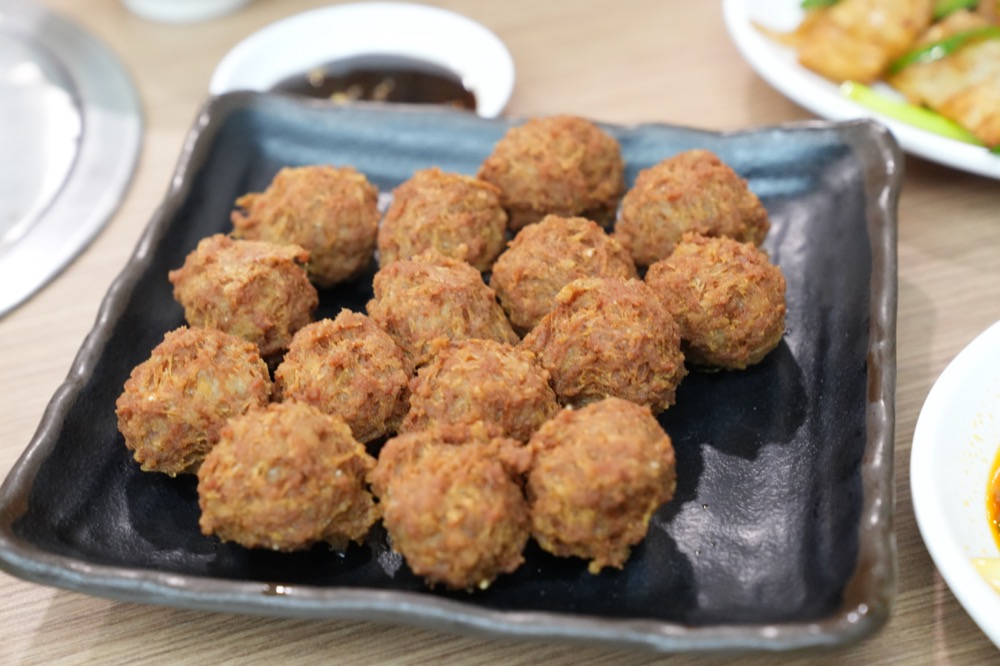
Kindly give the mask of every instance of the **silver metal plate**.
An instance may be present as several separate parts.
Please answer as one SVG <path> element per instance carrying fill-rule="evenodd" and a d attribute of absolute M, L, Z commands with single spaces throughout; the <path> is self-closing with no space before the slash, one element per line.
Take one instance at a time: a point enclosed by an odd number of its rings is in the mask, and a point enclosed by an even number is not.
<path fill-rule="evenodd" d="M 116 209 L 132 175 L 142 140 L 142 118 L 138 95 L 124 66 L 97 40 L 70 21 L 34 4 L 0 0 L 0 317 L 22 303 L 68 265 L 99 232 Z"/>

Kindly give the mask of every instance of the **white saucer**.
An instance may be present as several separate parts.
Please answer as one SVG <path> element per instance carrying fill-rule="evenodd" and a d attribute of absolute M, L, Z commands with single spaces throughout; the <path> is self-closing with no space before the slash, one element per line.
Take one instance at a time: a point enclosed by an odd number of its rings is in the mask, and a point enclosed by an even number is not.
<path fill-rule="evenodd" d="M 507 48 L 494 33 L 466 17 L 446 10 L 411 3 L 375 2 L 330 6 L 298 14 L 269 25 L 240 42 L 219 63 L 210 81 L 210 93 L 216 95 L 235 90 L 267 91 L 284 79 L 331 61 L 367 55 L 403 56 L 439 66 L 456 73 L 477 99 L 477 113 L 484 117 L 496 117 L 501 113 L 512 93 L 515 78 L 513 60 Z"/>

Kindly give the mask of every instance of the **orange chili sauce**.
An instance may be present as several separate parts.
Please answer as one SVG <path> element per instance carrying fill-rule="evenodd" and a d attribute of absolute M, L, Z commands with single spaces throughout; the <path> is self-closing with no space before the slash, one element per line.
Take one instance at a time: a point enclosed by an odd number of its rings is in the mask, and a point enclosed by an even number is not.
<path fill-rule="evenodd" d="M 999 548 L 1000 546 L 1000 513 L 1000 450 L 997 455 L 992 466 L 986 500 L 987 506 L 987 513 L 992 534 Z"/>

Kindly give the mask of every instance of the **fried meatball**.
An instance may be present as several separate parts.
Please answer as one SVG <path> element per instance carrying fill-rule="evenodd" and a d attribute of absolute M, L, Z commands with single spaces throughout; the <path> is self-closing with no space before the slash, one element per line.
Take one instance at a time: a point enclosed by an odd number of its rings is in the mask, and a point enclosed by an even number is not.
<path fill-rule="evenodd" d="M 198 486 L 201 532 L 249 547 L 288 551 L 304 549 L 318 542 L 326 542 L 338 549 L 346 548 L 350 541 L 361 542 L 378 516 L 378 508 L 366 486 L 366 477 L 376 462 L 352 436 L 350 429 L 343 420 L 304 403 L 276 403 L 229 420 L 222 430 L 219 442 L 206 458 L 198 473 Z"/>
<path fill-rule="evenodd" d="M 236 200 L 237 209 L 231 216 L 235 237 L 301 246 L 310 253 L 307 271 L 311 281 L 322 287 L 328 287 L 351 279 L 368 267 L 373 257 L 379 216 L 377 188 L 371 184 L 363 174 L 351 167 L 333 167 L 326 164 L 300 167 L 287 167 L 280 170 L 263 193 L 247 193 Z"/>
<path fill-rule="evenodd" d="M 751 243 L 742 243 L 726 238 L 710 238 L 686 233 L 669 258 L 651 265 L 644 280 L 679 324 L 686 359 L 693 364 L 731 369 L 742 369 L 759 362 L 778 345 L 784 333 L 786 306 L 785 300 L 786 282 L 780 268 L 770 262 L 765 252 Z"/>
<path fill-rule="evenodd" d="M 579 406 L 609 396 L 615 396 L 648 406 L 657 414 L 674 403 L 676 389 L 686 373 L 678 326 L 650 289 L 639 279 L 607 278 L 581 278 L 564 287 L 556 296 L 556 305 L 522 341 L 523 348 L 535 353 L 543 367 L 549 370 L 555 392 L 563 404 Z"/>
<path fill-rule="evenodd" d="M 529 225 L 520 231 L 494 265 L 490 282 L 516 331 L 523 333 L 531 330 L 552 307 L 559 290 L 573 280 L 585 277 L 614 276 L 629 278 L 637 277 L 636 268 L 628 252 L 593 221 L 584 218 L 549 215 L 536 224 Z"/>
<path fill-rule="evenodd" d="M 532 119 L 508 130 L 481 165 L 478 174 L 480 178 L 497 186 L 501 192 L 501 201 L 509 215 L 509 229 L 516 231 L 543 218 L 547 214 L 588 217 L 601 223 L 610 222 L 624 189 L 624 163 L 618 141 L 591 121 L 573 116 L 559 115 Z"/>
<path fill-rule="evenodd" d="M 334 320 L 324 319 L 307 325 L 296 333 L 281 363 L 275 371 L 275 390 L 277 399 L 307 402 L 327 413 L 338 415 L 349 425 L 355 438 L 364 443 L 395 432 L 408 408 L 409 383 L 412 373 L 412 367 L 394 340 L 364 315 L 343 309 Z"/>
<path fill-rule="evenodd" d="M 709 236 L 726 236 L 745 242 L 761 243 L 769 230 L 768 214 L 757 196 L 749 188 L 746 182 L 716 155 L 706 150 L 690 150 L 678 154 L 640 172 L 633 187 L 623 197 L 620 215 L 615 227 L 615 236 L 630 252 L 637 265 L 646 266 L 667 257 L 684 232 L 694 232 Z"/>
<path fill-rule="evenodd" d="M 187 257 L 182 267 L 169 273 L 169 280 L 173 285 L 175 299 L 183 306 L 187 322 L 193 326 L 219 329 L 255 343 L 266 360 L 285 350 L 296 330 L 311 322 L 313 313 L 318 305 L 318 294 L 306 275 L 303 265 L 308 258 L 308 252 L 295 245 L 279 245 L 262 241 L 235 240 L 222 233 L 203 239 Z"/>
<path fill-rule="evenodd" d="M 479 338 L 516 344 L 518 339 L 498 302 L 492 289 L 484 283 L 480 272 L 465 262 L 443 256 L 434 249 L 407 260 L 398 260 L 380 269 L 373 279 L 374 298 L 367 303 L 367 312 L 373 321 L 392 336 L 415 367 L 422 365 L 452 340 Z"/>
<path fill-rule="evenodd" d="M 133 369 L 116 404 L 118 427 L 128 447 L 143 470 L 162 472 L 173 476 L 179 473 L 193 473 L 219 438 L 219 432 L 228 418 L 267 404 L 271 391 L 271 382 L 267 368 L 255 345 L 223 332 L 212 329 L 182 327 L 166 334 L 147 359 Z"/>
<path fill-rule="evenodd" d="M 377 240 L 380 267 L 399 259 L 410 258 L 433 247 L 447 256 L 466 261 L 481 271 L 488 271 L 506 243 L 507 215 L 500 203 L 499 189 L 480 179 L 430 168 L 418 171 L 393 191 L 393 199 L 378 229 Z"/>
<path fill-rule="evenodd" d="M 472 339 L 452 343 L 439 352 L 429 364 L 421 368 L 411 383 L 410 409 L 401 428 L 403 432 L 424 429 L 432 422 L 467 424 L 483 421 L 499 426 L 505 435 L 525 442 L 539 426 L 559 410 L 555 394 L 549 384 L 549 373 L 541 367 L 532 352 L 491 340 Z"/>
<path fill-rule="evenodd" d="M 622 568 L 633 546 L 645 538 L 652 513 L 673 497 L 676 485 L 675 456 L 671 441 L 648 409 L 625 400 L 610 397 L 577 410 L 565 409 L 539 429 L 529 442 L 534 458 L 527 479 L 526 491 L 530 504 L 532 535 L 544 550 L 558 556 L 574 556 L 590 560 L 588 570 L 595 575 L 605 567 Z"/>
<path fill-rule="evenodd" d="M 482 434 L 483 429 L 442 426 L 400 435 L 385 443 L 371 477 L 372 487 L 379 496 L 384 525 L 392 541 L 392 547 L 404 557 L 411 570 L 432 586 L 439 584 L 455 589 L 486 589 L 498 575 L 514 571 L 523 561 L 523 550 L 529 536 L 528 506 L 517 478 L 527 467 L 526 448 L 514 440 L 490 439 Z M 510 466 L 513 460 L 520 461 L 520 468 Z M 504 451 L 512 451 L 511 457 L 505 457 Z"/>

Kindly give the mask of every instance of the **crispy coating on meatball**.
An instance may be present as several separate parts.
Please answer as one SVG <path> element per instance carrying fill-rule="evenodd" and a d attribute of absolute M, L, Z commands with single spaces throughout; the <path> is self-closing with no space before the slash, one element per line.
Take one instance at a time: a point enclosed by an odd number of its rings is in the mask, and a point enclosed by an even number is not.
<path fill-rule="evenodd" d="M 407 260 L 398 260 L 380 269 L 373 279 L 374 298 L 367 303 L 367 312 L 373 321 L 392 336 L 415 367 L 423 365 L 451 340 L 481 338 L 516 344 L 518 339 L 491 289 L 483 281 L 481 273 L 466 262 L 443 256 L 434 249 Z"/>
<path fill-rule="evenodd" d="M 267 360 L 284 350 L 297 330 L 311 321 L 318 302 L 318 294 L 309 280 L 303 267 L 308 258 L 308 252 L 295 245 L 279 245 L 262 241 L 235 240 L 222 233 L 203 239 L 187 257 L 182 267 L 169 272 L 169 280 L 173 285 L 175 299 L 183 306 L 187 322 L 193 326 L 219 329 L 254 343 Z"/>
<path fill-rule="evenodd" d="M 455 173 L 446 173 L 435 167 L 418 171 L 393 191 L 393 199 L 378 229 L 377 240 L 380 267 L 401 258 L 410 258 L 433 247 L 447 256 L 466 261 L 481 271 L 488 271 L 506 243 L 507 215 L 500 202 L 498 188 L 480 179 Z"/>
<path fill-rule="evenodd" d="M 523 550 L 529 536 L 529 519 L 527 503 L 516 477 L 527 468 L 526 448 L 514 440 L 489 439 L 481 429 L 442 426 L 397 436 L 385 444 L 371 478 L 372 487 L 379 496 L 384 525 L 392 541 L 392 547 L 403 556 L 413 572 L 432 586 L 440 584 L 453 589 L 485 589 L 501 574 L 514 571 L 523 561 Z M 520 468 L 510 466 L 514 460 L 519 460 Z"/>
<path fill-rule="evenodd" d="M 506 436 L 525 442 L 539 426 L 559 410 L 555 394 L 549 384 L 549 373 L 539 365 L 534 355 L 527 350 L 491 340 L 472 339 L 452 343 L 439 352 L 429 364 L 420 369 L 411 383 L 410 409 L 401 428 L 403 432 L 426 429 L 431 423 L 473 424 L 481 421 L 498 425 Z"/>
<path fill-rule="evenodd" d="M 673 497 L 676 485 L 675 456 L 671 441 L 648 409 L 625 400 L 611 397 L 575 410 L 567 408 L 539 429 L 528 444 L 535 454 L 526 487 L 531 513 L 532 535 L 544 550 L 558 556 L 575 556 L 590 560 L 588 570 L 595 575 L 605 567 L 622 568 L 629 556 L 631 547 L 645 538 L 652 513 Z"/>
<path fill-rule="evenodd" d="M 686 359 L 693 364 L 731 369 L 742 369 L 759 362 L 778 345 L 784 333 L 786 308 L 786 282 L 780 268 L 770 262 L 765 252 L 751 243 L 743 243 L 727 238 L 708 238 L 694 234 L 686 234 L 670 256 L 649 268 L 645 280 L 679 324 Z"/>
<path fill-rule="evenodd" d="M 694 232 L 709 236 L 724 236 L 760 245 L 767 233 L 770 225 L 766 209 L 744 180 L 715 154 L 706 150 L 690 150 L 678 154 L 640 172 L 633 187 L 623 197 L 620 215 L 615 227 L 615 236 L 632 255 L 637 265 L 646 266 L 667 257 L 684 232 Z"/>
<path fill-rule="evenodd" d="M 597 224 L 585 218 L 548 215 L 539 222 L 523 228 L 516 236 L 494 265 L 490 282 L 515 329 L 522 333 L 530 331 L 551 308 L 560 289 L 573 280 L 585 277 L 614 276 L 629 278 L 637 277 L 636 269 L 629 253 Z"/>
<path fill-rule="evenodd" d="M 379 216 L 377 188 L 361 173 L 352 167 L 334 167 L 327 164 L 299 167 L 287 167 L 280 170 L 263 193 L 247 193 L 236 200 L 237 209 L 231 216 L 235 237 L 301 246 L 310 253 L 307 271 L 311 280 L 321 287 L 328 287 L 352 279 L 369 266 L 373 257 Z"/>
<path fill-rule="evenodd" d="M 396 431 L 408 408 L 409 389 L 412 367 L 395 341 L 365 315 L 343 309 L 334 320 L 324 319 L 307 325 L 296 333 L 281 363 L 275 371 L 275 392 L 278 400 L 294 400 L 309 403 L 328 413 L 340 416 L 350 427 L 355 438 L 365 443 Z"/>
<path fill-rule="evenodd" d="M 253 344 L 218 330 L 182 327 L 166 334 L 162 342 L 153 349 L 149 358 L 133 369 L 116 404 L 118 427 L 134 457 L 144 471 L 162 472 L 173 476 L 179 473 L 193 473 L 219 438 L 219 431 L 228 418 L 267 404 L 271 391 L 271 382 L 266 365 Z"/>
<path fill-rule="evenodd" d="M 480 167 L 478 176 L 501 189 L 501 200 L 509 215 L 509 229 L 516 231 L 551 214 L 586 217 L 602 223 L 610 222 L 624 189 L 624 163 L 618 141 L 591 121 L 576 116 L 559 115 L 532 119 L 507 131 Z"/>
<path fill-rule="evenodd" d="M 340 417 L 326 414 L 304 402 L 275 403 L 229 420 L 223 429 L 219 442 L 206 458 L 198 473 L 198 486 L 201 532 L 249 547 L 288 551 L 304 549 L 318 542 L 326 542 L 338 549 L 346 548 L 350 541 L 361 542 L 378 516 L 378 508 L 366 486 L 366 477 L 376 462 L 352 436 L 349 428 Z"/>
<path fill-rule="evenodd" d="M 651 290 L 639 279 L 608 278 L 581 278 L 564 287 L 556 297 L 556 305 L 522 341 L 522 346 L 536 354 L 542 366 L 550 372 L 553 387 L 562 404 L 579 406 L 609 396 L 620 397 L 650 407 L 655 414 L 674 404 L 676 388 L 686 374 L 678 326 Z"/>

